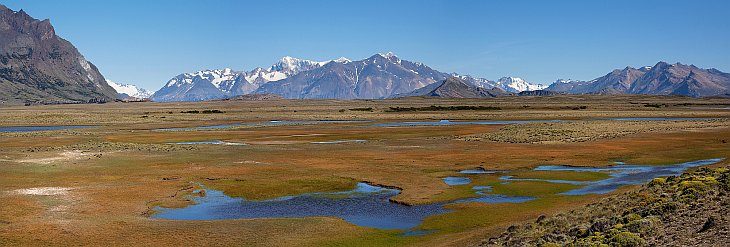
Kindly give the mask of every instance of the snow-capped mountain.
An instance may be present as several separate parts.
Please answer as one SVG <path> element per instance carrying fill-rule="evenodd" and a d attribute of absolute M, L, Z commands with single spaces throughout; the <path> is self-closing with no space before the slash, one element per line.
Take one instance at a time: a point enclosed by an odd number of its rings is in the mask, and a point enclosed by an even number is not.
<path fill-rule="evenodd" d="M 153 94 L 152 99 L 155 101 L 195 101 L 226 98 L 229 97 L 251 93 L 265 83 L 282 80 L 302 72 L 318 68 L 330 62 L 347 63 L 351 60 L 344 58 L 320 62 L 295 58 L 287 56 L 281 59 L 276 63 L 266 69 L 259 67 L 247 72 L 243 71 L 235 71 L 230 68 L 198 71 L 199 72 L 181 74 L 169 80 L 164 87 Z"/>
<path fill-rule="evenodd" d="M 519 78 L 506 77 L 497 82 L 486 79 L 453 73 L 449 74 L 435 70 L 422 63 L 403 60 L 391 52 L 376 54 L 368 58 L 358 61 L 342 58 L 320 62 L 295 58 L 286 56 L 268 68 L 256 68 L 247 72 L 234 71 L 229 69 L 204 71 L 182 74 L 172 79 L 151 98 L 156 101 L 192 101 L 225 98 L 248 93 L 277 94 L 287 98 L 330 98 L 347 99 L 364 98 L 369 99 L 391 97 L 408 93 L 436 82 L 440 82 L 450 77 L 456 77 L 468 84 L 486 89 L 492 89 L 496 87 L 509 92 L 517 93 L 522 91 L 543 89 L 544 86 L 529 83 Z"/>
<path fill-rule="evenodd" d="M 451 76 L 456 77 L 476 86 L 481 87 L 487 89 L 491 89 L 497 87 L 508 92 L 515 93 L 526 91 L 542 90 L 547 87 L 541 84 L 536 84 L 530 83 L 521 78 L 515 77 L 501 77 L 497 82 L 482 78 L 477 78 L 467 75 L 461 75 L 456 73 L 452 73 Z"/>
<path fill-rule="evenodd" d="M 192 73 L 185 73 L 174 77 L 167 82 L 165 86 L 153 94 L 151 100 L 164 102 L 169 101 L 196 101 L 225 98 L 231 96 L 248 93 L 257 88 L 245 79 L 245 73 L 226 68 L 227 69 L 205 70 Z"/>
<path fill-rule="evenodd" d="M 123 99 L 129 98 L 131 97 L 141 99 L 146 99 L 150 97 L 153 93 L 147 90 L 131 84 L 127 84 L 117 83 L 110 80 L 105 80 L 109 85 L 116 90 L 118 94 L 118 98 Z"/>
<path fill-rule="evenodd" d="M 577 80 L 569 79 L 557 79 L 557 80 L 548 86 L 545 90 L 557 92 L 568 92 L 574 90 L 575 90 L 575 88 L 581 87 L 584 85 L 588 84 L 589 82 Z"/>
<path fill-rule="evenodd" d="M 476 78 L 469 75 L 463 75 L 455 73 L 451 73 L 450 76 L 458 78 L 470 84 L 487 89 L 490 89 L 496 87 L 500 87 L 501 89 L 501 86 L 497 84 L 497 82 L 482 78 Z"/>
<path fill-rule="evenodd" d="M 348 59 L 343 57 L 332 60 L 320 62 L 295 58 L 289 56 L 285 56 L 276 63 L 267 69 L 261 68 L 256 68 L 246 73 L 246 80 L 254 84 L 258 84 L 259 85 L 271 81 L 276 81 L 284 79 L 301 72 L 306 71 L 320 67 L 330 62 L 346 63 L 351 61 Z"/>
<path fill-rule="evenodd" d="M 421 63 L 403 60 L 391 52 L 376 54 L 368 58 L 357 61 L 341 60 L 325 64 L 318 68 L 305 71 L 285 79 L 264 84 L 255 91 L 260 94 L 268 93 L 281 95 L 286 98 L 307 99 L 311 98 L 364 99 L 377 99 L 410 92 L 447 78 L 447 74 L 435 70 Z"/>
<path fill-rule="evenodd" d="M 404 95 L 454 76 L 467 84 L 489 90 L 499 89 L 515 94 L 532 91 L 524 95 L 547 95 L 547 92 L 533 92 L 541 90 L 574 94 L 589 93 L 612 94 L 626 93 L 637 94 L 677 94 L 697 97 L 727 94 L 730 84 L 730 75 L 715 69 L 702 69 L 689 65 L 660 63 L 638 69 L 628 67 L 622 70 L 615 70 L 603 77 L 590 81 L 559 80 L 547 87 L 543 85 L 530 83 L 518 77 L 504 77 L 496 81 L 453 73 L 444 73 L 431 68 L 422 63 L 404 60 L 390 52 L 376 54 L 368 58 L 356 61 L 343 58 L 320 62 L 289 57 L 284 57 L 268 68 L 256 68 L 250 71 L 235 71 L 231 69 L 207 70 L 179 75 L 168 81 L 166 85 L 152 96 L 153 101 L 194 101 L 225 98 L 252 93 L 263 94 L 275 94 L 287 98 L 301 99 L 318 98 L 349 99 L 371 99 L 386 98 Z M 453 87 L 459 89 L 464 87 Z"/>
<path fill-rule="evenodd" d="M 517 93 L 525 91 L 530 91 L 541 90 L 546 88 L 546 86 L 539 84 L 533 84 L 528 82 L 521 78 L 517 77 L 501 77 L 497 82 L 497 86 L 509 92 Z"/>

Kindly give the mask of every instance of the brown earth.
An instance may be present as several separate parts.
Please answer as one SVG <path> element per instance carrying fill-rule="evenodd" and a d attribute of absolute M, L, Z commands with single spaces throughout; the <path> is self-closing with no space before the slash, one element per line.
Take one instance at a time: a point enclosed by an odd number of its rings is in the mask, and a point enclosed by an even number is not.
<path fill-rule="evenodd" d="M 454 245 L 477 244 L 486 236 L 498 234 L 511 225 L 530 220 L 542 214 L 552 215 L 599 200 L 602 196 L 567 197 L 557 194 L 569 187 L 532 182 L 522 182 L 499 186 L 498 174 L 475 178 L 475 183 L 494 184 L 500 193 L 537 196 L 537 200 L 521 204 L 482 204 L 476 203 L 453 205 L 454 212 L 429 218 L 418 228 L 437 231 L 424 236 L 402 237 L 399 231 L 386 231 L 355 226 L 337 218 L 262 219 L 213 221 L 173 221 L 148 218 L 155 206 L 182 207 L 191 203 L 189 197 L 199 184 L 222 190 L 228 195 L 259 199 L 310 192 L 348 190 L 359 180 L 402 188 L 402 193 L 392 199 L 408 204 L 425 203 L 474 196 L 469 188 L 446 186 L 440 178 L 456 175 L 458 170 L 479 167 L 523 174 L 536 165 L 555 164 L 602 166 L 617 161 L 656 165 L 730 156 L 730 129 L 724 126 L 730 111 L 717 107 L 730 103 L 723 99 L 697 99 L 666 97 L 555 96 L 551 97 L 513 97 L 484 100 L 446 100 L 424 99 L 361 101 L 314 100 L 228 101 L 189 103 L 120 103 L 97 105 L 65 105 L 0 108 L 0 126 L 45 125 L 94 125 L 98 127 L 71 130 L 0 134 L 0 245 L 198 245 L 258 245 L 273 246 L 310 245 L 351 245 L 374 246 L 411 245 Z M 591 130 L 627 128 L 632 132 L 605 138 L 591 138 L 578 142 L 568 141 L 570 136 L 537 143 L 507 142 L 496 140 L 463 141 L 464 137 L 497 135 L 523 140 L 508 130 L 519 126 L 480 125 L 380 128 L 373 123 L 400 121 L 437 121 L 441 119 L 464 120 L 506 119 L 581 119 L 579 127 Z M 158 131 L 154 129 L 276 120 L 315 120 L 320 119 L 373 121 L 275 126 L 261 126 L 202 131 Z M 711 122 L 612 122 L 597 119 L 611 117 L 687 117 L 720 118 Z M 388 107 L 426 107 L 431 106 L 494 106 L 502 110 L 387 112 Z M 217 140 L 250 144 L 243 146 L 213 145 L 174 145 L 170 142 Z M 310 143 L 337 140 L 367 140 L 361 143 L 317 144 Z M 223 113 L 197 114 L 181 113 L 193 110 L 219 110 Z M 538 129 L 559 131 L 564 125 L 544 125 Z M 641 125 L 663 125 L 657 129 L 634 128 Z M 353 111 L 348 109 L 373 107 L 373 111 Z M 644 104 L 670 105 L 659 109 Z"/>

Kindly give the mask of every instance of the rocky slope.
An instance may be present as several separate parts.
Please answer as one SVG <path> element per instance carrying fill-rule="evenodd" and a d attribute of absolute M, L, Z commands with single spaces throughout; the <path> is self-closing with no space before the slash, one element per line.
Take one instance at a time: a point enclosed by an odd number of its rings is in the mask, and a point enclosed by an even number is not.
<path fill-rule="evenodd" d="M 455 77 L 450 77 L 440 82 L 435 83 L 406 94 L 400 94 L 393 97 L 427 97 L 450 98 L 490 98 L 502 96 L 513 95 L 500 88 L 496 87 L 489 89 L 487 89 L 470 84 L 459 78 Z"/>
<path fill-rule="evenodd" d="M 688 172 L 678 177 L 658 178 L 638 189 L 606 198 L 594 204 L 565 213 L 552 216 L 541 216 L 533 222 L 510 227 L 502 235 L 484 241 L 481 246 L 723 246 L 730 242 L 730 166 L 715 169 L 701 168 L 693 172 Z"/>
<path fill-rule="evenodd" d="M 543 90 L 564 93 L 569 93 L 577 91 L 579 87 L 583 87 L 590 82 L 568 79 L 558 79 Z"/>
<path fill-rule="evenodd" d="M 69 103 L 100 102 L 113 101 L 117 95 L 116 91 L 106 83 L 106 81 L 94 65 L 85 59 L 71 43 L 57 36 L 54 29 L 49 20 L 41 21 L 33 18 L 22 10 L 16 12 L 0 4 L 0 103 L 24 103 L 28 104 L 43 103 Z"/>
<path fill-rule="evenodd" d="M 692 65 L 685 65 L 680 63 L 670 64 L 662 61 L 653 66 L 648 66 L 637 69 L 631 67 L 627 67 L 621 70 L 614 70 L 606 75 L 587 82 L 581 81 L 559 81 L 549 86 L 546 90 L 576 94 L 640 94 L 663 95 L 679 95 L 697 97 L 724 95 L 730 91 L 730 74 L 722 72 L 716 69 L 702 69 Z"/>

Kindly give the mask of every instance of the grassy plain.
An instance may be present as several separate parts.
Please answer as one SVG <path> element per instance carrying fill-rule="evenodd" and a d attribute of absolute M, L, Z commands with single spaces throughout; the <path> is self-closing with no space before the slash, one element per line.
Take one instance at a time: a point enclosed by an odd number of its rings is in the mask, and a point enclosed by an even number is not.
<path fill-rule="evenodd" d="M 236 245 L 289 246 L 294 245 L 428 245 L 459 246 L 473 244 L 512 225 L 541 215 L 562 212 L 595 201 L 603 196 L 567 196 L 558 194 L 576 186 L 532 181 L 501 183 L 498 177 L 504 175 L 526 178 L 556 179 L 589 181 L 605 178 L 604 173 L 538 172 L 529 170 L 539 165 L 604 166 L 619 161 L 630 163 L 660 165 L 701 159 L 730 157 L 730 109 L 730 100 L 642 96 L 557 96 L 446 100 L 432 99 L 366 100 L 342 101 L 334 100 L 221 101 L 188 103 L 117 103 L 98 105 L 65 105 L 0 108 L 0 126 L 90 125 L 95 127 L 67 130 L 0 134 L 0 245 L 121 245 L 132 242 L 140 245 Z M 392 199 L 407 204 L 440 202 L 475 196 L 471 185 L 489 185 L 499 194 L 534 196 L 536 200 L 518 204 L 490 204 L 472 203 L 449 205 L 452 212 L 427 218 L 418 229 L 434 231 L 424 236 L 401 236 L 401 231 L 381 230 L 355 226 L 337 218 L 259 219 L 212 221 L 174 221 L 149 218 L 156 206 L 183 207 L 192 203 L 189 197 L 200 184 L 248 199 L 265 199 L 310 192 L 350 190 L 359 180 L 402 188 L 402 193 Z M 398 127 L 377 127 L 373 124 L 404 121 L 436 121 L 441 120 L 572 120 L 563 122 L 510 125 L 473 125 Z M 364 122 L 308 123 L 276 126 L 248 125 L 212 130 L 160 131 L 156 129 L 190 127 L 237 123 L 264 123 L 270 120 L 368 120 Z M 458 170 L 478 168 L 504 172 L 491 175 L 469 175 L 474 182 L 467 186 L 448 186 L 441 181 L 442 177 L 459 175 Z M 670 121 L 615 121 L 608 118 L 666 117 L 703 119 Z M 170 143 L 217 140 L 248 145 L 176 145 Z M 391 107 L 416 107 L 435 111 L 390 111 Z M 312 143 L 359 139 L 366 141 L 331 144 Z M 184 113 L 195 111 L 219 110 L 224 113 Z"/>

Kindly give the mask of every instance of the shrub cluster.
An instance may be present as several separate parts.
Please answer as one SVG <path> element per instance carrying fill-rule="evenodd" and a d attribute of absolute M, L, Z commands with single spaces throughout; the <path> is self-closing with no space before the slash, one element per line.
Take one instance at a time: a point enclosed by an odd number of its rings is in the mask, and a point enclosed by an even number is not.
<path fill-rule="evenodd" d="M 201 111 L 197 110 L 181 111 L 181 113 L 194 114 L 207 114 L 220 113 L 224 113 L 226 112 L 219 110 L 216 109 L 212 110 L 205 110 Z"/>
<path fill-rule="evenodd" d="M 400 112 L 423 111 L 451 111 L 472 110 L 501 110 L 501 107 L 485 106 L 440 106 L 432 105 L 427 107 L 390 107 L 386 112 Z"/>

